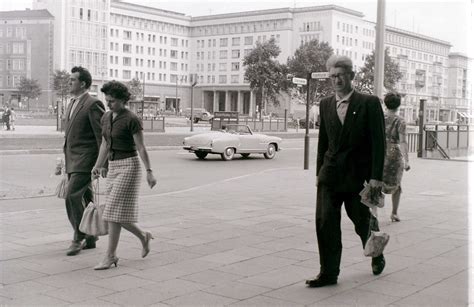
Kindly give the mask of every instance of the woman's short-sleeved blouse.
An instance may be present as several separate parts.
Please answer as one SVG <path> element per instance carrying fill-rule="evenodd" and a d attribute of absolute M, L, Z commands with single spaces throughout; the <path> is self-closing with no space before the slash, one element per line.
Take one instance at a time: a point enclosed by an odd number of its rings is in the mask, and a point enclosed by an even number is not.
<path fill-rule="evenodd" d="M 128 152 L 136 150 L 136 145 L 133 138 L 134 134 L 143 129 L 141 121 L 136 114 L 127 109 L 124 109 L 112 120 L 112 110 L 104 114 L 101 120 L 102 130 L 102 136 L 106 139 L 108 151 L 117 151 Z"/>

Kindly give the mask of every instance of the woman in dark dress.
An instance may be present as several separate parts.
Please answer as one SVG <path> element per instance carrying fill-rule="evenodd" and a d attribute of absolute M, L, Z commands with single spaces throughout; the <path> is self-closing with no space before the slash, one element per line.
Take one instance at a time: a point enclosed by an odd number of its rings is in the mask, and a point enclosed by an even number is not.
<path fill-rule="evenodd" d="M 410 167 L 408 159 L 408 150 L 406 130 L 406 123 L 398 114 L 398 109 L 401 103 L 401 96 L 395 93 L 388 93 L 385 97 L 384 102 L 387 108 L 387 111 L 385 116 L 386 136 L 386 153 L 384 165 L 383 182 L 383 192 L 387 194 L 392 194 L 392 209 L 391 220 L 394 222 L 399 222 L 398 209 L 402 190 L 401 187 L 401 183 L 403 171 L 408 171 Z"/>
<path fill-rule="evenodd" d="M 113 264 L 117 266 L 118 259 L 116 253 L 122 227 L 129 231 L 139 238 L 143 247 L 141 256 L 146 257 L 150 250 L 150 240 L 154 238 L 151 233 L 143 230 L 136 224 L 138 220 L 138 195 L 142 173 L 139 157 L 141 158 L 146 170 L 146 179 L 150 188 L 156 186 L 156 180 L 153 174 L 148 154 L 144 145 L 141 120 L 132 112 L 124 107 L 130 98 L 128 88 L 123 84 L 116 81 L 110 81 L 100 89 L 105 95 L 105 99 L 111 111 L 104 114 L 102 118 L 102 141 L 98 158 L 92 171 L 93 179 L 98 178 L 100 173 L 104 173 L 103 166 L 108 159 L 107 188 L 108 193 L 102 218 L 108 222 L 109 238 L 107 253 L 103 260 L 93 269 L 102 270 L 110 268 Z"/>

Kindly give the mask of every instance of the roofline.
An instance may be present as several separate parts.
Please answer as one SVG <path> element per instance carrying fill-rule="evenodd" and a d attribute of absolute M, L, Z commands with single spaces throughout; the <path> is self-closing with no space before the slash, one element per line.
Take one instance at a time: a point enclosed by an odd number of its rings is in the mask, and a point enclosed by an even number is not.
<path fill-rule="evenodd" d="M 46 9 L 30 10 L 32 9 L 26 9 L 24 10 L 4 11 L 0 11 L 0 18 L 5 19 L 16 19 L 20 18 L 43 19 L 54 19 L 54 16 Z M 40 12 L 45 15 L 41 16 L 35 15 L 34 14 Z M 33 16 L 31 16 L 25 15 L 25 12 L 32 13 Z M 17 16 L 19 15 L 23 15 L 21 17 Z"/>
<path fill-rule="evenodd" d="M 335 5 L 323 5 L 321 6 L 316 6 L 297 8 L 288 8 L 290 7 L 282 8 L 268 9 L 260 10 L 244 11 L 232 13 L 217 14 L 192 17 L 191 18 L 192 21 L 199 21 L 212 20 L 218 18 L 228 18 L 246 16 L 259 16 L 263 14 L 293 13 L 296 13 L 312 11 L 318 11 L 335 10 L 344 13 L 356 16 L 361 18 L 365 16 L 364 14 L 360 12 Z"/>
<path fill-rule="evenodd" d="M 183 13 L 176 12 L 157 8 L 141 5 L 127 2 L 117 1 L 119 0 L 113 0 L 111 3 L 111 8 L 124 9 L 131 9 L 138 12 L 150 14 L 158 14 L 162 16 L 165 16 L 179 19 L 188 21 L 192 18 L 191 17 L 186 15 Z"/>
<path fill-rule="evenodd" d="M 421 34 L 413 32 L 412 32 L 402 29 L 389 26 L 387 26 L 384 28 L 388 31 L 390 31 L 405 35 L 411 36 L 418 39 L 423 39 L 440 44 L 446 45 L 448 47 L 452 47 L 451 43 L 446 41 L 435 38 Z"/>

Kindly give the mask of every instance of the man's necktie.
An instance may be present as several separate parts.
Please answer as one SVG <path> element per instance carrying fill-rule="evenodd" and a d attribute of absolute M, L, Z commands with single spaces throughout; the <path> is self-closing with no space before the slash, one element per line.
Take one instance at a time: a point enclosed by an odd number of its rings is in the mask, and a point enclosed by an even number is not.
<path fill-rule="evenodd" d="M 77 99 L 73 98 L 70 103 L 72 104 L 68 118 L 71 119 L 73 113 L 76 106 L 76 103 Z"/>
<path fill-rule="evenodd" d="M 338 107 L 337 108 L 337 113 L 340 120 L 341 124 L 344 124 L 344 122 L 348 107 L 349 104 L 347 100 L 344 100 L 340 102 Z"/>

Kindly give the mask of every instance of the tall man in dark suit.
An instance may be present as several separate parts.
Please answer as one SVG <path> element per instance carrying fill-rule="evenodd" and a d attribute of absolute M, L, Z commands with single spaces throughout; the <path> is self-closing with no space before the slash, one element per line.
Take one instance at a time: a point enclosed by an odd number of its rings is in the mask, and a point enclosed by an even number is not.
<path fill-rule="evenodd" d="M 65 116 L 66 121 L 64 149 L 66 169 L 69 179 L 66 198 L 66 206 L 68 217 L 74 231 L 73 241 L 67 251 L 67 255 L 72 256 L 78 254 L 82 249 L 95 248 L 97 237 L 87 236 L 79 230 L 79 225 L 83 216 L 84 208 L 93 198 L 93 193 L 91 187 L 91 171 L 97 158 L 102 138 L 100 120 L 105 111 L 103 103 L 99 100 L 90 96 L 88 90 L 92 83 L 92 79 L 91 75 L 87 69 L 80 67 L 74 67 L 71 71 L 71 75 L 69 83 L 72 98 L 67 108 Z"/>
<path fill-rule="evenodd" d="M 334 55 L 328 60 L 326 65 L 335 90 L 335 95 L 323 99 L 320 104 L 320 122 L 317 159 L 317 193 L 316 216 L 316 229 L 320 258 L 320 273 L 315 279 L 307 280 L 306 284 L 310 287 L 320 287 L 337 283 L 342 250 L 340 221 L 341 223 L 341 209 L 343 202 L 347 213 L 354 224 L 356 232 L 360 237 L 364 247 L 371 230 L 378 230 L 377 218 L 372 217 L 368 207 L 361 203 L 359 193 L 364 187 L 364 181 L 368 182 L 372 193 L 380 193 L 382 185 L 382 179 L 385 151 L 384 118 L 379 98 L 375 96 L 362 94 L 354 90 L 352 86 L 352 81 L 355 75 L 351 59 L 347 57 Z M 382 255 L 372 259 L 372 268 L 373 274 L 378 275 L 384 270 L 385 260 Z"/>

